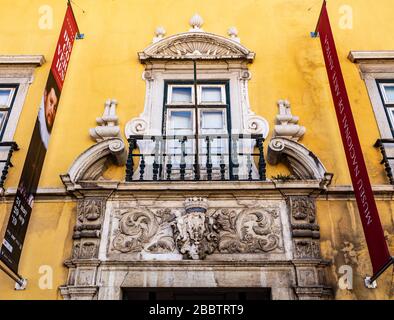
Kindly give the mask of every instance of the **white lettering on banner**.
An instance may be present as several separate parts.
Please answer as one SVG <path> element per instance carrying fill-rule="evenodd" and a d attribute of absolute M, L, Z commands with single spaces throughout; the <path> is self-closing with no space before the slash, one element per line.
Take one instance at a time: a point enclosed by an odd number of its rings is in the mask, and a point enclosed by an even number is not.
<path fill-rule="evenodd" d="M 10 242 L 6 241 L 6 239 L 3 239 L 3 244 L 12 254 L 13 248 L 9 243 Z"/>
<path fill-rule="evenodd" d="M 350 130 L 349 121 L 345 112 L 345 106 L 342 97 L 342 93 L 339 84 L 338 76 L 334 69 L 334 64 L 329 41 L 327 34 L 324 41 L 329 68 L 333 71 L 332 77 L 332 81 L 334 88 L 335 95 L 339 98 L 338 108 L 341 119 L 340 123 L 342 127 L 346 141 L 345 147 L 346 147 L 351 160 L 352 169 L 356 178 L 360 177 L 360 169 L 359 162 Z M 371 214 L 365 190 L 365 183 L 361 177 L 357 181 L 358 190 L 353 190 L 359 193 L 362 205 L 363 215 L 365 216 L 367 224 L 368 225 L 372 224 L 373 220 Z"/>
<path fill-rule="evenodd" d="M 66 72 L 68 65 L 72 48 L 72 43 L 68 34 L 67 30 L 65 30 L 64 33 L 63 38 L 65 42 L 64 43 L 62 47 L 59 43 L 58 50 L 58 59 L 56 62 L 56 70 L 60 77 L 62 81 L 63 82 L 65 78 Z"/>

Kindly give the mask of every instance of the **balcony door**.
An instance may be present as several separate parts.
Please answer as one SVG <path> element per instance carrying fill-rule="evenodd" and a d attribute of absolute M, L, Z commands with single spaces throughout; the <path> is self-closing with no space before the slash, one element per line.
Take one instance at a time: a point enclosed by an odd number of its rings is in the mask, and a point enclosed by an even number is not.
<path fill-rule="evenodd" d="M 230 160 L 229 151 L 229 140 L 228 136 L 231 131 L 229 115 L 228 88 L 226 83 L 210 83 L 198 82 L 196 94 L 195 87 L 192 83 L 167 83 L 166 88 L 166 95 L 164 111 L 163 135 L 167 137 L 166 144 L 166 165 L 171 163 L 174 174 L 184 164 L 186 178 L 194 177 L 196 170 L 200 170 L 201 179 L 205 180 L 207 175 L 212 175 L 213 179 L 220 177 L 220 168 L 229 168 Z M 195 167 L 198 162 L 198 168 Z"/>

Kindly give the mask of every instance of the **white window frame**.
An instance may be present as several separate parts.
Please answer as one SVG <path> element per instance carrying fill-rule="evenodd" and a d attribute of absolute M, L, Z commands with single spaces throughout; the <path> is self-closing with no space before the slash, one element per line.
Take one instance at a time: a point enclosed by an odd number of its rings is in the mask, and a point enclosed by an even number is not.
<path fill-rule="evenodd" d="M 0 84 L 5 85 L 16 85 L 18 86 L 11 111 L 9 115 L 6 127 L 3 134 L 2 141 L 14 141 L 14 137 L 23 107 L 29 88 L 33 81 L 35 68 L 41 66 L 45 63 L 45 59 L 43 55 L 0 55 Z"/>
<path fill-rule="evenodd" d="M 175 84 L 170 84 L 172 85 L 168 85 L 167 101 L 167 105 L 172 106 L 179 106 L 185 105 L 183 106 L 192 105 L 190 106 L 194 105 L 195 101 L 194 87 L 193 85 Z M 191 88 L 191 102 L 172 102 L 172 96 L 174 87 L 175 88 Z"/>
<path fill-rule="evenodd" d="M 201 84 L 197 86 L 198 94 L 198 104 L 201 105 L 225 105 L 226 103 L 226 94 L 225 85 L 221 84 Z M 221 101 L 219 102 L 203 102 L 202 99 L 202 89 L 204 88 L 220 88 L 221 90 Z"/>
<path fill-rule="evenodd" d="M 382 80 L 394 80 L 394 51 L 350 51 L 348 58 L 351 62 L 358 64 L 361 78 L 364 80 L 371 103 L 374 113 L 377 125 L 382 139 L 392 139 L 393 135 L 390 124 L 390 120 L 386 112 L 387 107 L 384 106 L 384 102 L 381 96 L 380 89 L 377 81 Z"/>
<path fill-rule="evenodd" d="M 15 94 L 16 88 L 14 87 L 0 86 L 0 91 L 7 90 L 11 91 L 10 92 L 7 103 L 4 105 L 0 105 L 0 108 L 8 108 L 12 107 L 11 104 Z"/>
<path fill-rule="evenodd" d="M 200 126 L 199 130 L 201 131 L 206 130 L 215 130 L 215 134 L 227 134 L 227 127 L 228 129 L 227 121 L 227 117 L 226 112 L 227 114 L 227 109 L 225 108 L 208 108 L 200 107 L 198 110 L 198 122 Z M 216 129 L 207 129 L 203 127 L 203 121 L 202 112 L 219 112 L 222 114 L 223 124 L 222 130 Z M 204 134 L 206 133 L 201 133 Z"/>
<path fill-rule="evenodd" d="M 198 105 L 207 105 L 205 106 L 214 105 L 226 105 L 226 92 L 225 85 L 221 84 L 197 84 L 197 101 Z M 195 101 L 194 84 L 168 84 L 167 95 L 167 106 L 191 105 L 195 105 Z M 172 102 L 173 88 L 191 88 L 191 102 Z M 203 88 L 221 88 L 221 101 L 215 102 L 206 102 L 202 101 L 202 92 Z"/>
<path fill-rule="evenodd" d="M 388 116 L 391 122 L 391 124 L 393 127 L 394 129 L 394 107 L 386 107 Z"/>
<path fill-rule="evenodd" d="M 390 101 L 387 95 L 386 91 L 386 87 L 390 87 L 394 88 L 394 83 L 379 83 L 379 84 L 382 94 L 384 101 L 385 104 L 394 104 L 394 100 Z M 394 81 L 394 78 L 393 79 Z"/>
<path fill-rule="evenodd" d="M 17 92 L 18 88 L 18 87 L 13 86 L 9 86 L 9 87 L 1 85 L 0 87 L 0 91 L 6 90 L 9 91 L 8 101 L 4 105 L 0 105 L 0 113 L 4 113 L 7 115 L 1 120 L 0 121 L 0 141 L 4 141 L 3 137 L 5 132 L 8 125 L 8 121 L 12 112 L 13 105 L 15 100 L 15 96 Z M 5 109 L 6 110 L 1 110 L 1 109 Z"/>
<path fill-rule="evenodd" d="M 166 121 L 166 132 L 168 132 L 168 130 L 174 130 L 173 128 L 169 128 L 167 127 L 170 123 L 170 116 L 171 112 L 175 111 L 176 112 L 191 112 L 192 129 L 192 133 L 190 134 L 195 134 L 195 129 L 196 131 L 195 124 L 195 110 L 190 108 L 173 108 L 169 107 L 167 110 Z"/>

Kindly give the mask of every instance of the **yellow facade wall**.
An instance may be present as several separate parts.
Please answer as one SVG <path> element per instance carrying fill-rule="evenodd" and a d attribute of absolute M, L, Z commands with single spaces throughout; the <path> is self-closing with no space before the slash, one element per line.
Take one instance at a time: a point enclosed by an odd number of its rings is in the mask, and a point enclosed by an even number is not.
<path fill-rule="evenodd" d="M 321 200 L 317 202 L 317 217 L 321 232 L 321 247 L 322 257 L 331 262 L 329 284 L 334 289 L 335 295 L 335 299 L 347 299 L 345 300 L 358 299 L 362 300 L 369 299 L 389 299 L 394 300 L 394 273 L 390 268 L 378 279 L 378 289 L 371 290 L 365 289 L 364 282 L 364 278 L 372 274 L 368 252 L 360 219 L 358 214 L 356 201 L 352 200 Z M 384 232 L 391 252 L 394 252 L 394 205 L 393 201 L 377 201 L 377 205 L 379 211 Z M 340 269 L 341 266 L 350 266 L 353 273 L 353 290 L 341 290 L 339 286 L 339 279 L 344 276 L 346 272 Z"/>
<path fill-rule="evenodd" d="M 0 272 L 0 300 L 7 299 L 17 300 L 34 299 L 46 299 L 44 300 L 60 299 L 60 294 L 58 287 L 64 284 L 67 278 L 68 271 L 63 264 L 65 260 L 70 258 L 72 247 L 72 235 L 76 217 L 74 202 L 64 202 L 44 201 L 35 201 L 34 210 L 29 225 L 24 244 L 23 253 L 20 262 L 19 273 L 28 280 L 28 285 L 26 290 L 22 291 L 14 291 L 15 282 L 9 278 L 2 272 Z M 7 222 L 12 203 L 0 204 L 0 223 L 3 227 Z M 5 231 L 2 230 L 2 237 Z"/>
<path fill-rule="evenodd" d="M 119 102 L 118 112 L 122 129 L 127 121 L 141 113 L 144 107 L 145 84 L 141 77 L 143 66 L 138 62 L 137 53 L 150 44 L 156 27 L 164 25 L 169 35 L 189 30 L 188 20 L 195 11 L 204 18 L 204 30 L 226 36 L 227 27 L 234 25 L 238 28 L 242 43 L 257 54 L 255 62 L 250 67 L 253 76 L 249 90 L 252 109 L 267 119 L 272 127 L 277 113 L 276 101 L 282 97 L 291 100 L 293 114 L 300 116 L 300 123 L 309 129 L 303 141 L 323 162 L 329 171 L 335 173 L 334 184 L 351 184 L 342 148 L 323 61 L 319 40 L 310 38 L 309 32 L 314 30 L 320 10 L 321 0 L 259 0 L 228 1 L 210 0 L 193 1 L 123 0 L 112 1 L 79 0 L 77 4 L 84 9 L 85 14 L 76 6 L 74 10 L 81 30 L 87 38 L 76 42 L 66 80 L 49 149 L 43 171 L 40 186 L 50 187 L 61 186 L 58 175 L 65 172 L 78 154 L 92 144 L 87 133 L 90 127 L 95 126 L 95 118 L 101 115 L 105 98 L 116 98 Z M 392 0 L 381 0 L 379 6 L 371 6 L 369 0 L 331 0 L 328 5 L 342 66 L 371 179 L 374 184 L 387 183 L 384 174 L 379 165 L 380 154 L 373 146 L 379 134 L 365 86 L 358 73 L 356 66 L 346 59 L 349 50 L 380 50 L 394 48 L 394 39 L 386 36 L 394 32 L 389 9 L 393 6 Z M 0 22 L 0 54 L 44 54 L 48 62 L 36 70 L 36 78 L 29 91 L 15 137 L 22 150 L 14 155 L 17 163 L 23 163 L 32 130 L 64 14 L 66 1 L 14 0 L 2 0 L 3 17 Z M 49 4 L 53 9 L 53 30 L 43 30 L 39 29 L 40 7 Z M 339 10 L 345 3 L 353 8 L 353 30 L 342 30 L 339 26 L 341 15 Z M 16 186 L 21 172 L 21 166 L 17 166 L 9 175 L 6 186 Z M 123 177 L 123 171 L 119 169 L 119 178 Z"/>
<path fill-rule="evenodd" d="M 96 125 L 95 118 L 102 114 L 104 101 L 108 98 L 115 98 L 119 101 L 118 114 L 122 131 L 126 122 L 142 113 L 145 94 L 145 83 L 141 77 L 143 69 L 136 54 L 150 44 L 156 27 L 163 24 L 169 35 L 187 31 L 189 18 L 197 11 L 204 19 L 203 30 L 225 36 L 229 26 L 237 26 L 242 44 L 257 54 L 255 61 L 250 67 L 252 78 L 249 87 L 250 100 L 253 111 L 267 119 L 272 129 L 278 109 L 276 103 L 279 98 L 291 100 L 293 114 L 300 117 L 300 123 L 308 128 L 302 142 L 321 159 L 328 171 L 334 173 L 333 185 L 350 185 L 350 180 L 331 98 L 319 40 L 311 38 L 309 33 L 315 29 L 322 1 L 318 0 L 198 0 L 76 0 L 85 13 L 74 5 L 75 16 L 86 39 L 76 41 L 40 182 L 40 187 L 63 187 L 58 175 L 66 173 L 73 160 L 94 142 L 89 139 L 88 130 Z M 364 83 L 361 79 L 356 66 L 346 59 L 350 50 L 386 50 L 394 48 L 394 25 L 392 21 L 393 0 L 380 0 L 379 5 L 373 6 L 369 0 L 332 0 L 327 4 L 354 115 L 372 184 L 388 184 L 381 162 L 381 154 L 373 146 L 379 134 L 374 115 Z M 52 0 L 1 0 L 0 54 L 43 54 L 48 62 L 37 69 L 26 99 L 14 139 L 22 149 L 13 155 L 14 168 L 10 170 L 5 187 L 17 187 L 53 54 L 66 7 L 66 1 Z M 29 289 L 24 292 L 13 292 L 13 283 L 0 271 L 0 299 L 49 299 L 60 298 L 56 288 L 66 282 L 66 270 L 62 265 L 64 260 L 70 256 L 72 229 L 75 219 L 75 202 L 44 202 L 38 201 L 34 207 L 19 271 L 29 279 Z M 324 257 L 338 264 L 344 259 L 341 245 L 349 237 L 360 254 L 356 285 L 361 288 L 361 274 L 369 271 L 366 266 L 368 258 L 356 207 L 353 202 L 339 201 L 319 201 L 318 216 L 322 237 L 322 250 Z M 375 291 L 360 290 L 360 295 L 337 292 L 337 298 L 393 298 L 393 294 L 387 286 L 393 283 L 389 271 L 385 276 L 382 287 Z M 393 251 L 393 201 L 379 202 L 381 217 Z M 54 267 L 53 290 L 38 289 L 39 268 L 43 263 Z M 48 4 L 53 10 L 53 28 L 45 31 L 39 28 L 40 8 Z M 339 24 L 341 18 L 340 7 L 347 4 L 353 8 L 353 30 L 342 30 Z M 11 203 L 0 204 L 0 222 L 3 231 Z M 112 168 L 106 174 L 113 179 L 124 179 L 124 168 Z M 268 167 L 268 177 L 287 171 L 284 166 Z"/>

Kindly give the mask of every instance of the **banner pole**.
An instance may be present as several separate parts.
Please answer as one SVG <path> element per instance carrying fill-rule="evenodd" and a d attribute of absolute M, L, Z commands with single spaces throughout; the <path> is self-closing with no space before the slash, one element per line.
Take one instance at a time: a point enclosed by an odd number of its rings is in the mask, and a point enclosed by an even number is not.
<path fill-rule="evenodd" d="M 18 286 L 19 284 L 19 290 L 21 290 L 25 289 L 27 284 L 27 280 L 20 276 L 21 275 L 15 274 L 15 275 L 7 269 L 2 266 L 2 264 L 0 264 L 0 269 L 5 273 L 13 280 L 15 281 Z"/>
<path fill-rule="evenodd" d="M 77 31 L 76 40 L 80 40 L 84 39 L 84 35 L 85 36 L 82 32 L 81 34 L 78 26 L 77 24 Z M 75 21 L 76 21 L 76 18 L 73 10 L 71 1 L 69 0 L 67 0 L 67 4 L 71 9 L 71 11 Z M 83 13 L 85 13 L 84 10 Z"/>
<path fill-rule="evenodd" d="M 386 265 L 385 265 L 375 274 L 371 277 L 367 277 L 364 279 L 366 287 L 369 288 L 376 288 L 376 283 L 374 286 L 374 282 L 392 265 L 394 265 L 394 257 L 391 257 L 391 258 Z"/>

